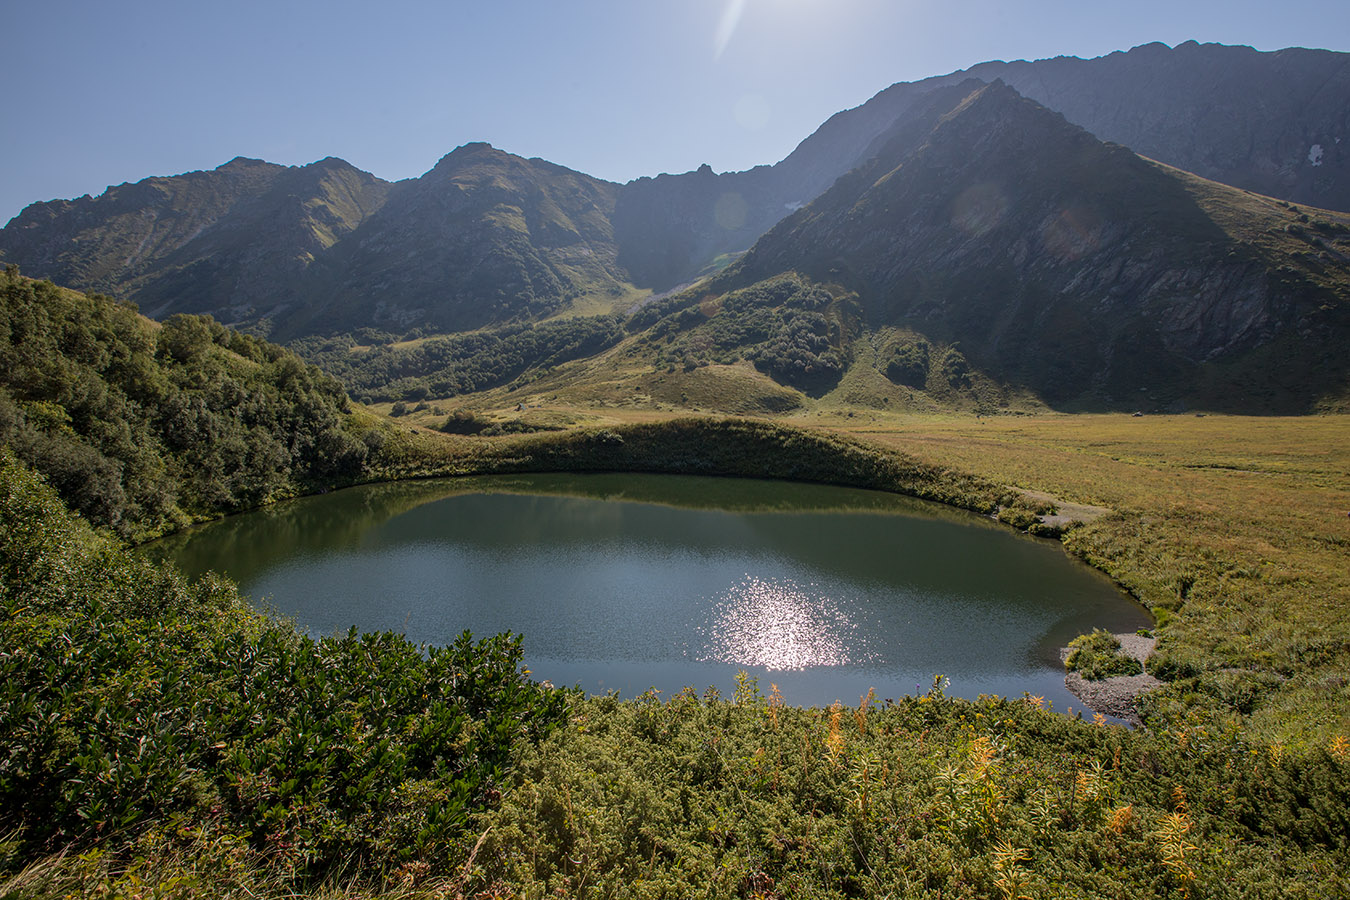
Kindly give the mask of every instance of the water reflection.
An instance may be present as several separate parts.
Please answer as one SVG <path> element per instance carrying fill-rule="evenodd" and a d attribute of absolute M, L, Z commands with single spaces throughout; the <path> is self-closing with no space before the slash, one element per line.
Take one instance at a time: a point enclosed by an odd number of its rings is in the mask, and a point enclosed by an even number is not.
<path fill-rule="evenodd" d="M 706 644 L 699 660 L 745 667 L 759 667 L 768 672 L 804 669 L 808 667 L 865 665 L 876 660 L 867 649 L 865 637 L 841 605 L 815 584 L 800 585 L 781 579 L 763 579 L 748 575 L 713 602 L 711 626 L 698 630 Z"/>

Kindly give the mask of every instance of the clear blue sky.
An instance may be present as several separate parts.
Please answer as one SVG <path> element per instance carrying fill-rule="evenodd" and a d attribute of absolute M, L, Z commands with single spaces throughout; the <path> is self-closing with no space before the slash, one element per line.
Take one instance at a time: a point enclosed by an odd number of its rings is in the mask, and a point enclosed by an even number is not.
<path fill-rule="evenodd" d="M 0 0 L 5 41 L 0 57 L 5 128 L 0 138 L 0 224 L 32 201 L 101 193 L 108 185 L 217 166 L 240 154 L 295 166 L 333 155 L 389 180 L 418 176 L 461 143 L 479 140 L 616 181 L 710 165 L 720 172 L 776 162 L 834 112 L 860 104 L 890 84 L 949 72 L 989 59 L 1033 59 L 1059 55 L 1090 57 L 1156 40 L 1172 45 L 1191 39 L 1276 49 L 1292 45 L 1350 51 L 1350 0 L 1178 0 L 1106 3 L 1086 0 L 513 0 L 463 2 L 248 0 L 209 4 L 186 0 Z"/>

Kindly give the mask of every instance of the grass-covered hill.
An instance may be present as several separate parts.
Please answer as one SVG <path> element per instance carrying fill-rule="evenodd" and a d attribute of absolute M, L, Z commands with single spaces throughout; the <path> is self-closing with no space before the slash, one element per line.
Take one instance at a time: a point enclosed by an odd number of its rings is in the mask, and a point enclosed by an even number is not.
<path fill-rule="evenodd" d="M 0 442 L 41 473 L 91 522 L 128 537 L 150 536 L 189 522 L 352 481 L 362 474 L 382 432 L 357 425 L 341 384 L 280 347 L 224 328 L 208 318 L 180 314 L 159 325 L 137 314 L 135 307 L 25 278 L 11 265 L 0 277 Z"/>

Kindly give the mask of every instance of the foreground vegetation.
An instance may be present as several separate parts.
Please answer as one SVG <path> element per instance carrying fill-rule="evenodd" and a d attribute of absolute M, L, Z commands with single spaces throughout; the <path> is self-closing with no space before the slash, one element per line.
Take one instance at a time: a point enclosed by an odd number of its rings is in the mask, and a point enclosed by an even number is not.
<path fill-rule="evenodd" d="M 0 850 L 9 866 L 56 852 L 79 852 L 67 876 L 136 885 L 142 867 L 178 853 L 190 854 L 192 867 L 219 863 L 209 877 L 238 878 L 242 890 L 257 871 L 300 885 L 351 868 L 366 876 L 410 865 L 448 871 L 465 856 L 471 817 L 505 789 L 516 745 L 538 740 L 566 717 L 567 694 L 531 683 L 520 670 L 520 640 L 503 635 L 475 643 L 467 634 L 448 648 L 421 648 L 394 634 L 355 634 L 315 642 L 283 623 L 249 611 L 232 586 L 212 576 L 189 585 L 175 571 L 156 569 L 66 511 L 55 492 L 7 452 L 0 459 L 0 769 Z M 182 871 L 168 879 L 185 892 L 209 884 Z M 8 891 L 23 894 L 22 876 Z"/>
<path fill-rule="evenodd" d="M 864 393 L 852 375 L 784 422 L 678 417 L 650 406 L 544 409 L 546 397 L 518 390 L 498 408 L 458 413 L 462 434 L 374 424 L 319 375 L 277 349 L 191 317 L 154 327 L 128 308 L 13 277 L 6 282 L 8 331 L 0 514 L 0 894 L 18 896 L 545 896 L 1320 897 L 1350 894 L 1350 570 L 1350 422 L 1340 417 L 1259 420 L 1214 416 L 912 416 L 843 402 Z M 745 681 L 735 695 L 589 699 L 529 682 L 509 638 L 421 649 L 394 635 L 350 635 L 317 642 L 248 611 L 230 585 L 148 567 L 107 530 L 138 538 L 183 520 L 348 480 L 502 472 L 616 470 L 741 475 L 826 482 L 900 492 L 989 513 L 1019 528 L 1064 535 L 1066 548 L 1109 573 L 1155 612 L 1159 644 L 1147 668 L 1167 683 L 1145 703 L 1146 731 L 1068 719 L 1029 697 L 968 702 L 944 697 L 940 679 L 927 696 L 814 711 L 784 707 L 771 686 Z M 97 486 L 137 484 L 138 464 L 160 474 L 160 517 L 108 516 L 82 498 L 117 495 Z M 240 441 L 264 447 L 294 426 L 302 451 L 285 466 L 216 479 Z M 196 448 L 177 456 L 158 427 L 173 409 L 194 411 Z M 305 467 L 324 433 L 360 458 L 345 474 Z M 255 475 L 273 487 L 210 504 L 205 484 L 248 485 Z M 1090 636 L 1084 668 L 1115 665 L 1111 639 Z M 292 412 L 249 419 L 241 410 Z"/>
<path fill-rule="evenodd" d="M 966 701 L 944 697 L 939 679 L 927 696 L 890 701 L 868 696 L 854 708 L 798 709 L 746 678 L 734 695 L 586 699 L 529 682 L 519 668 L 518 645 L 500 638 L 424 652 L 387 633 L 313 641 L 245 609 L 231 587 L 211 578 L 191 586 L 171 571 L 156 570 L 69 514 L 37 475 L 10 457 L 0 464 L 0 551 L 5 617 L 0 636 L 0 826 L 5 835 L 2 891 L 11 896 L 260 896 L 381 894 L 395 896 L 1084 896 L 1322 897 L 1350 891 L 1350 740 L 1290 748 L 1250 743 L 1242 731 L 1180 725 L 1146 732 L 1090 723 L 1043 709 L 1037 698 Z"/>

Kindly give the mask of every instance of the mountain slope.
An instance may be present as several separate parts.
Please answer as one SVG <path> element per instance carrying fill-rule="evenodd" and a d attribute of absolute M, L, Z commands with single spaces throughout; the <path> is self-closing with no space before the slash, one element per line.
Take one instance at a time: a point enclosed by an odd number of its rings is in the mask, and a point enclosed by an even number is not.
<path fill-rule="evenodd" d="M 635 180 L 620 193 L 622 259 L 628 260 L 639 282 L 664 289 L 691 277 L 718 254 L 745 250 L 776 221 L 830 187 L 834 180 L 878 154 L 896 129 L 908 128 L 911 118 L 922 116 L 932 93 L 973 78 L 986 82 L 1000 80 L 1104 140 L 1122 144 L 1143 155 L 1223 183 L 1322 208 L 1350 211 L 1350 54 L 1294 48 L 1262 53 L 1248 47 L 1189 42 L 1170 49 L 1158 42 L 1092 59 L 1064 57 L 1034 61 L 988 62 L 946 75 L 890 86 L 859 107 L 835 114 L 778 164 L 735 173 L 698 172 Z M 744 223 L 728 229 L 717 205 L 741 212 Z M 644 215 L 656 219 L 641 229 Z"/>
<path fill-rule="evenodd" d="M 101 196 L 34 203 L 22 211 L 3 231 L 3 253 L 5 261 L 18 262 L 27 270 L 60 283 L 107 291 L 137 285 L 162 259 L 229 215 L 238 204 L 265 194 L 285 171 L 284 167 L 240 157 L 209 172 L 193 172 L 171 177 L 151 177 L 136 183 L 111 187 Z"/>
<path fill-rule="evenodd" d="M 552 312 L 584 293 L 626 292 L 626 276 L 617 265 L 612 220 L 617 186 L 538 159 L 524 159 L 477 142 L 456 149 L 422 177 L 397 184 L 385 206 L 324 257 L 301 293 L 307 305 L 278 317 L 278 335 L 341 331 L 368 325 L 401 332 L 416 326 L 437 331 L 466 330 L 519 318 L 532 318 Z"/>
<path fill-rule="evenodd" d="M 481 144 L 468 144 L 447 155 L 425 176 L 392 185 L 332 158 L 295 169 L 239 158 L 217 169 L 114 187 L 100 197 L 32 204 L 0 233 L 0 259 L 18 263 L 31 274 L 132 299 L 157 319 L 180 312 L 211 314 L 221 321 L 289 338 L 312 333 L 326 334 L 371 326 L 400 333 L 419 327 L 433 331 L 454 331 L 545 315 L 586 294 L 621 295 L 632 289 L 618 263 L 612 223 L 617 186 L 540 160 L 527 160 Z"/>
<path fill-rule="evenodd" d="M 225 321 L 251 322 L 261 317 L 290 289 L 312 261 L 383 205 L 391 185 L 332 157 L 297 169 L 238 157 L 214 170 L 145 180 L 110 188 L 100 197 L 31 204 L 0 233 L 0 256 L 37 276 L 84 289 L 109 292 L 139 302 L 151 316 L 161 317 L 180 312 L 210 313 Z"/>
<path fill-rule="evenodd" d="M 1322 374 L 1344 388 L 1345 369 L 1337 345 L 1350 331 L 1350 240 L 1345 223 L 1326 216 L 1301 224 L 1302 212 L 1153 163 L 1117 145 L 1105 144 L 1001 83 L 979 88 L 939 119 L 920 142 L 916 136 L 941 103 L 916 112 L 911 130 L 895 134 L 881 153 L 766 234 L 722 281 L 724 287 L 743 286 L 793 270 L 856 292 L 870 327 L 903 325 L 942 342 L 958 342 L 973 365 L 1060 404 L 1091 398 L 1114 405 L 1128 404 L 1142 395 L 1166 402 L 1205 393 L 1201 364 L 1238 366 L 1219 381 L 1226 387 L 1256 374 L 1243 367 L 1262 348 L 1285 345 L 1287 386 L 1257 385 L 1249 404 L 1310 404 Z"/>
<path fill-rule="evenodd" d="M 1322 208 L 1350 211 L 1350 54 L 1295 48 L 1263 53 L 1246 46 L 1201 45 L 1191 41 L 1170 49 L 1159 42 L 1091 59 L 1064 57 L 1034 61 L 986 62 L 950 74 L 888 87 L 860 106 L 834 115 L 773 169 L 776 177 L 805 191 L 823 191 L 833 179 L 875 155 L 890 128 L 922 106 L 924 94 L 974 77 L 985 82 L 999 80 L 1103 140 L 1123 144 L 1143 155 L 1223 183 Z"/>

